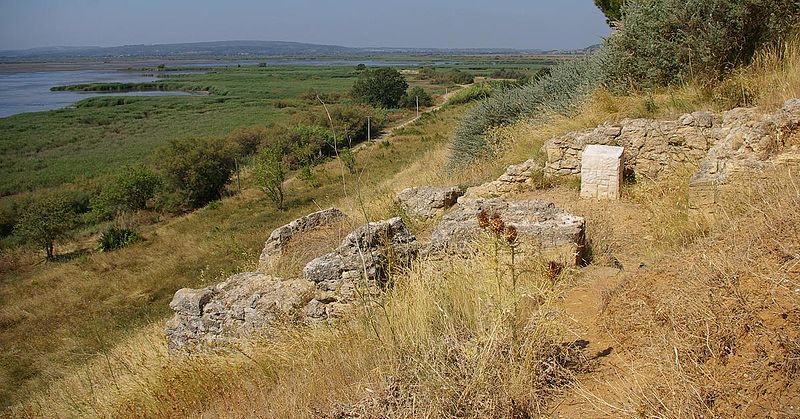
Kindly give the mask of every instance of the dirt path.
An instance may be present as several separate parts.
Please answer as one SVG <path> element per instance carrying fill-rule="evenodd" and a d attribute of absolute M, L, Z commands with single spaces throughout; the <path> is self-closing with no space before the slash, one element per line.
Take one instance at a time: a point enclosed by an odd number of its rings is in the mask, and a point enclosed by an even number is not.
<path fill-rule="evenodd" d="M 441 101 L 440 103 L 432 107 L 421 109 L 419 115 L 398 125 L 388 128 L 380 135 L 370 141 L 366 141 L 354 147 L 352 151 L 356 151 L 380 141 L 391 137 L 395 135 L 395 131 L 402 129 L 416 122 L 425 114 L 437 111 L 447 104 L 447 103 L 452 96 L 463 89 L 472 85 L 459 85 L 459 88 L 449 91 L 440 97 Z"/>

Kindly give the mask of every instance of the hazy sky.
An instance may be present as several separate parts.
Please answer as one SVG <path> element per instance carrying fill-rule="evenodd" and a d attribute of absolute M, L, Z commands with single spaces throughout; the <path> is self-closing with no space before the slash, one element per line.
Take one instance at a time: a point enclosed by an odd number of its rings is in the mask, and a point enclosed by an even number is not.
<path fill-rule="evenodd" d="M 596 43 L 609 32 L 604 19 L 591 0 L 415 0 L 393 1 L 367 0 L 108 0 L 0 0 L 0 49 L 17 49 L 47 46 L 107 46 L 223 40 L 279 40 L 352 46 L 423 47 L 491 47 L 565 49 L 580 48 Z"/>

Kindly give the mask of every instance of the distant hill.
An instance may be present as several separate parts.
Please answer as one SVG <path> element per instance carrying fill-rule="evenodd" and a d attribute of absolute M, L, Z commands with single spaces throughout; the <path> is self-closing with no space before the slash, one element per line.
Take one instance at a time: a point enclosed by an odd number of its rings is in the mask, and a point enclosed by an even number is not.
<path fill-rule="evenodd" d="M 177 44 L 129 45 L 113 47 L 58 47 L 0 51 L 0 57 L 7 58 L 55 58 L 78 57 L 103 58 L 145 57 L 166 57 L 171 56 L 182 57 L 227 56 L 273 56 L 296 55 L 348 55 L 358 53 L 358 49 L 332 45 L 323 45 L 278 41 L 217 41 L 215 42 L 181 43 Z"/>
<path fill-rule="evenodd" d="M 130 45 L 111 47 L 88 46 L 84 47 L 50 47 L 19 50 L 8 50 L 0 51 L 0 59 L 28 59 L 41 58 L 45 59 L 64 58 L 120 58 L 155 57 L 188 58 L 213 57 L 240 57 L 309 56 L 346 56 L 414 54 L 447 54 L 458 55 L 481 54 L 509 54 L 520 53 L 537 54 L 545 52 L 537 49 L 528 50 L 501 48 L 451 49 L 439 48 L 356 48 L 333 45 L 326 45 L 279 41 L 217 41 L 213 42 L 182 43 L 174 44 Z"/>

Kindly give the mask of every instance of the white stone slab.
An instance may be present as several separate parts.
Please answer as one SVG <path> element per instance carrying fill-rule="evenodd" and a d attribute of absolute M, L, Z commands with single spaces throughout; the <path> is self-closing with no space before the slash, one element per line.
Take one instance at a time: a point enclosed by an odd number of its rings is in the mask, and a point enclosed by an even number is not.
<path fill-rule="evenodd" d="M 619 199 L 622 179 L 623 164 L 622 163 L 623 147 L 600 145 L 587 145 L 582 154 L 581 165 L 581 198 L 588 199 Z"/>

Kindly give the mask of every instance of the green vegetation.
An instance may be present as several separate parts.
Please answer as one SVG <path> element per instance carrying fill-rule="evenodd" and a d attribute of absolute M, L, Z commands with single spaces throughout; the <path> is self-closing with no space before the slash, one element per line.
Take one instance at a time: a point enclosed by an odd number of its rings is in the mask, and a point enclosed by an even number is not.
<path fill-rule="evenodd" d="M 595 4 L 605 15 L 609 23 L 617 22 L 621 20 L 622 16 L 622 6 L 625 2 L 625 0 L 595 0 Z"/>
<path fill-rule="evenodd" d="M 223 137 L 240 127 L 264 126 L 275 122 L 290 123 L 301 108 L 316 114 L 320 108 L 300 102 L 296 106 L 282 107 L 276 102 L 299 98 L 310 90 L 327 93 L 348 91 L 355 78 L 349 68 L 269 67 L 223 69 L 207 74 L 172 75 L 166 82 L 182 89 L 212 91 L 211 96 L 161 97 L 96 97 L 81 101 L 74 107 L 45 112 L 21 114 L 0 119 L 0 196 L 6 196 L 69 184 L 80 186 L 102 185 L 104 178 L 125 166 L 141 164 L 153 166 L 159 161 L 158 153 L 170 140 L 191 137 Z"/>
<path fill-rule="evenodd" d="M 104 231 L 98 241 L 98 248 L 102 251 L 106 252 L 120 249 L 140 240 L 140 236 L 133 230 L 125 228 L 110 227 Z"/>
<path fill-rule="evenodd" d="M 780 44 L 793 29 L 800 16 L 800 5 L 794 1 L 729 0 L 697 1 L 652 0 L 622 2 L 620 28 L 608 39 L 600 51 L 590 56 L 561 64 L 524 86 L 497 94 L 491 99 L 482 102 L 468 113 L 456 131 L 450 167 L 462 167 L 476 161 L 499 145 L 485 135 L 491 128 L 507 125 L 524 118 L 538 118 L 554 114 L 568 115 L 576 111 L 576 106 L 601 86 L 621 94 L 690 82 L 710 87 L 736 69 L 750 62 L 757 49 Z"/>
<path fill-rule="evenodd" d="M 197 209 L 214 200 L 221 198 L 223 190 L 235 168 L 236 151 L 227 141 L 211 138 L 187 138 L 171 141 L 168 148 L 164 151 L 162 167 L 166 184 L 170 189 L 171 193 L 168 197 L 167 208 L 174 210 Z"/>
<path fill-rule="evenodd" d="M 282 211 L 285 209 L 283 184 L 286 177 L 286 171 L 282 161 L 281 152 L 275 147 L 265 147 L 257 158 L 253 169 L 256 181 L 259 186 L 269 198 L 275 206 L 277 210 Z"/>
<path fill-rule="evenodd" d="M 78 225 L 78 217 L 73 200 L 62 194 L 49 194 L 39 198 L 26 208 L 16 223 L 15 232 L 27 242 L 44 249 L 48 260 L 55 259 L 55 242 L 68 238 L 70 231 Z"/>
<path fill-rule="evenodd" d="M 96 196 L 91 200 L 92 218 L 99 220 L 107 220 L 120 213 L 130 213 L 147 208 L 149 201 L 153 199 L 162 183 L 161 177 L 149 168 L 142 166 L 123 168 L 117 176 Z"/>
<path fill-rule="evenodd" d="M 353 86 L 351 93 L 355 99 L 376 106 L 387 108 L 397 108 L 408 87 L 408 83 L 399 71 L 393 68 L 383 67 L 384 68 L 370 69 L 362 71 Z"/>
<path fill-rule="evenodd" d="M 495 83 L 489 82 L 482 82 L 460 90 L 450 97 L 447 104 L 454 105 L 468 103 L 473 101 L 486 99 L 491 96 L 496 91 L 499 86 Z"/>
<path fill-rule="evenodd" d="M 433 105 L 433 99 L 430 94 L 426 92 L 421 86 L 416 86 L 408 90 L 408 92 L 401 97 L 399 104 L 402 107 L 411 109 L 415 108 L 417 104 L 421 107 L 428 107 Z"/>

